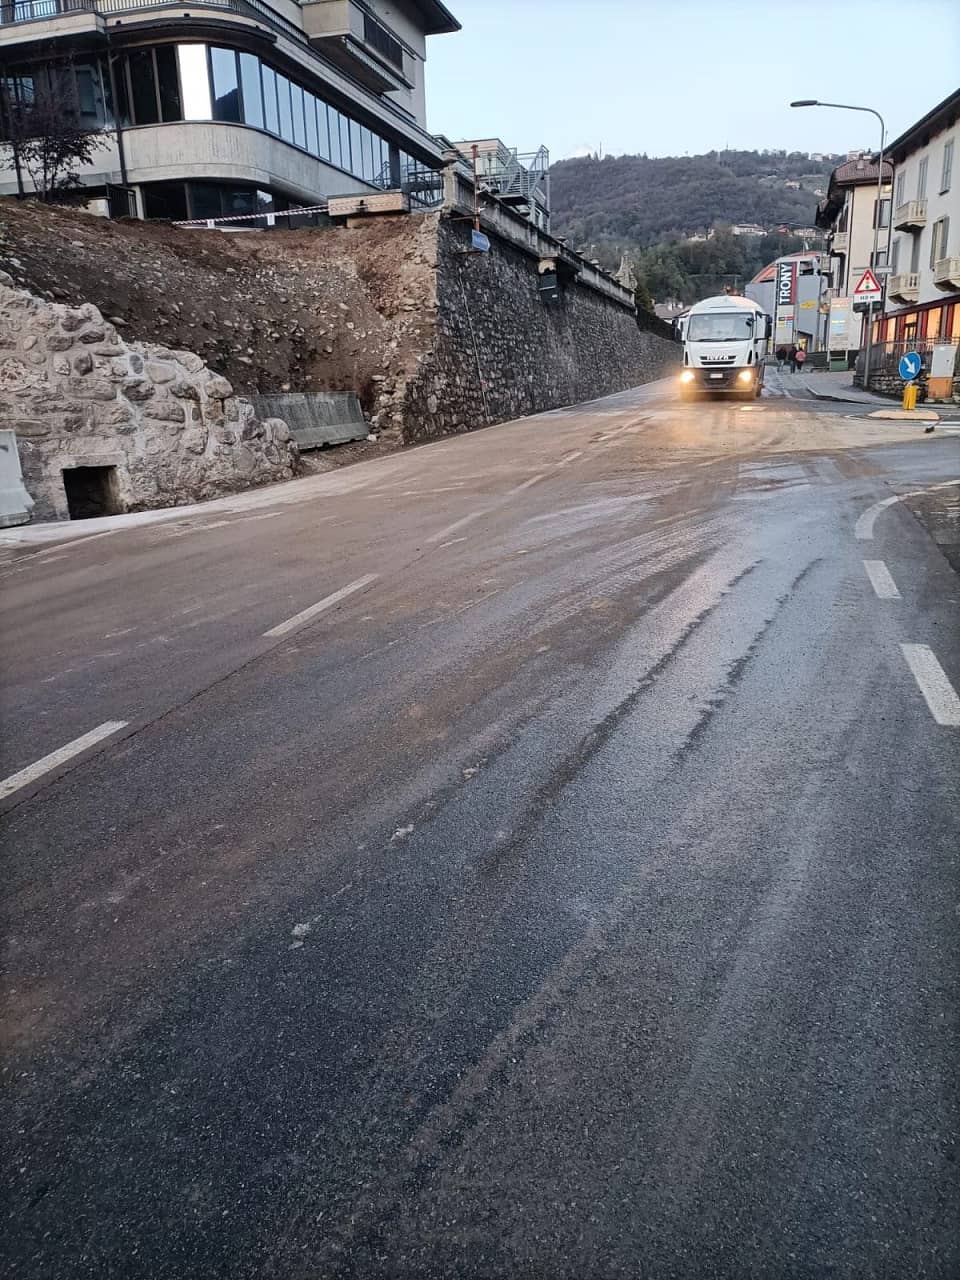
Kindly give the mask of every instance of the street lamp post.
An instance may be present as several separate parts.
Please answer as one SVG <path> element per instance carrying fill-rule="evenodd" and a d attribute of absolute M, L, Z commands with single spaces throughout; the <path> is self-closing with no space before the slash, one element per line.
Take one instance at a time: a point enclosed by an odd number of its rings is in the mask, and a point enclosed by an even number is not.
<path fill-rule="evenodd" d="M 880 225 L 882 213 L 882 196 L 885 141 L 885 122 L 879 112 L 868 107 L 811 100 L 797 100 L 790 103 L 791 108 L 812 107 L 816 106 L 862 112 L 874 115 L 880 124 L 880 145 L 878 159 L 877 201 L 874 221 L 871 269 L 876 271 L 878 254 Z M 871 364 L 873 321 L 872 304 L 868 304 L 867 321 L 867 330 L 864 363 L 864 387 L 868 390 Z M 892 195 L 890 215 L 892 225 Z"/>

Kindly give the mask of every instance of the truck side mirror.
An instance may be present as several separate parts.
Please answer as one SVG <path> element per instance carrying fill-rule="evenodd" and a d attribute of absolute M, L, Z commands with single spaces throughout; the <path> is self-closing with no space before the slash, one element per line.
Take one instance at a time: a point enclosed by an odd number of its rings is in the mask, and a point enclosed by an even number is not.
<path fill-rule="evenodd" d="M 767 340 L 771 339 L 773 335 L 773 318 L 768 315 L 764 318 L 766 323 L 765 330 L 765 335 Z"/>

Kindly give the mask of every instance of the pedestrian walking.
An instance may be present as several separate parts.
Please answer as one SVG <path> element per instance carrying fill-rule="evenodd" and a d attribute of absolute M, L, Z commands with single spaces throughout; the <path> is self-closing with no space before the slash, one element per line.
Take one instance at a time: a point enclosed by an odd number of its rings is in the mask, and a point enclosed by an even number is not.
<path fill-rule="evenodd" d="M 791 344 L 788 350 L 788 359 L 790 366 L 791 373 L 797 373 L 797 359 L 798 349 L 795 344 Z"/>
<path fill-rule="evenodd" d="M 807 354 L 804 348 L 802 347 L 797 349 L 795 356 L 795 367 L 798 372 L 802 373 L 807 358 Z"/>
<path fill-rule="evenodd" d="M 782 371 L 787 358 L 787 348 L 782 344 L 775 350 L 775 355 L 777 362 L 777 367 L 779 371 Z"/>

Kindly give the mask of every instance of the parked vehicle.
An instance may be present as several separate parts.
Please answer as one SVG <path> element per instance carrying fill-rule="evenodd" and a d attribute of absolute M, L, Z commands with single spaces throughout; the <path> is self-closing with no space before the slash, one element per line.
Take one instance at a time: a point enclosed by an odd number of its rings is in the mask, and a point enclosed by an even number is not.
<path fill-rule="evenodd" d="M 751 399 L 759 395 L 763 387 L 765 363 L 773 326 L 772 318 L 754 301 L 745 297 L 722 295 L 706 299 L 694 305 L 678 322 L 683 348 L 683 367 L 679 381 L 681 399 L 688 400 L 703 393 L 723 393 Z"/>

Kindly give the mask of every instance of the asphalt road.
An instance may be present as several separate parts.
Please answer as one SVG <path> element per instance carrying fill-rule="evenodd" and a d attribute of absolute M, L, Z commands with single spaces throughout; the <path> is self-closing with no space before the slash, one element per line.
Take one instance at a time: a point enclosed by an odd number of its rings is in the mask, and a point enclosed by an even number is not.
<path fill-rule="evenodd" d="M 960 580 L 944 554 L 960 469 L 960 438 L 855 416 L 863 408 L 786 400 L 681 406 L 660 385 L 186 512 L 117 523 L 104 536 L 0 537 L 3 644 L 4 1133 L 8 1166 L 2 1275 L 27 1278 L 365 1277 L 954 1277 L 960 1273 L 957 870 L 960 853 Z"/>

